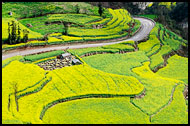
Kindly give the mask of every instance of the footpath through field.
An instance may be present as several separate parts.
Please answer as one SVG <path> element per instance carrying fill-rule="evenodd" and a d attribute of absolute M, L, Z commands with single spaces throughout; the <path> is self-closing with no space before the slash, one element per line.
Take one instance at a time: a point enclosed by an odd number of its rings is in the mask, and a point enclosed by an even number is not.
<path fill-rule="evenodd" d="M 107 42 L 91 44 L 83 44 L 69 45 L 65 45 L 61 46 L 59 45 L 48 47 L 33 48 L 25 50 L 19 51 L 10 52 L 6 54 L 3 54 L 2 56 L 2 60 L 4 60 L 4 59 L 18 55 L 25 55 L 37 53 L 47 51 L 55 50 L 59 50 L 69 48 L 69 49 L 78 48 L 79 48 L 96 47 L 101 46 L 113 44 L 119 43 L 125 41 L 131 41 L 129 40 L 138 41 L 144 39 L 150 32 L 155 25 L 155 24 L 156 23 L 151 20 L 145 18 L 141 18 L 135 17 L 137 18 L 133 18 L 139 20 L 141 23 L 141 28 L 135 35 L 130 38 L 124 40 L 113 42 L 113 40 L 110 40 L 109 44 L 108 42 Z"/>

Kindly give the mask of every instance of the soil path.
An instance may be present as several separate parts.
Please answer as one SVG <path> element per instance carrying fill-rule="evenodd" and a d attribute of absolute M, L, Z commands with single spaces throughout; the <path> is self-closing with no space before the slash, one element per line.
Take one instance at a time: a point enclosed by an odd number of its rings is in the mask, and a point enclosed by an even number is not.
<path fill-rule="evenodd" d="M 44 47 L 34 48 L 22 50 L 11 51 L 7 53 L 2 55 L 2 60 L 4 60 L 4 59 L 18 55 L 27 55 L 41 52 L 55 50 L 61 50 L 65 49 L 69 47 L 69 49 L 80 48 L 95 47 L 107 45 L 119 43 L 125 41 L 131 41 L 129 40 L 138 41 L 142 40 L 146 37 L 147 37 L 150 32 L 155 25 L 155 22 L 149 19 L 144 18 L 140 18 L 136 17 L 133 19 L 136 19 L 140 21 L 141 23 L 141 28 L 135 35 L 130 38 L 123 40 L 119 41 L 115 41 L 111 40 L 108 42 L 104 42 L 102 43 L 101 41 L 97 43 L 89 44 L 75 44 L 69 45 L 53 45 L 49 47 Z"/>

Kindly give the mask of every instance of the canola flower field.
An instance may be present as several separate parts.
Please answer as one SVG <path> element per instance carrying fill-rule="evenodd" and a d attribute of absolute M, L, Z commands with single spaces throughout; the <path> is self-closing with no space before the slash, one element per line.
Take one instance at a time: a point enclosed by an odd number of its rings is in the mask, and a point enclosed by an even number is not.
<path fill-rule="evenodd" d="M 62 50 L 57 50 L 34 55 L 16 56 L 6 59 L 2 61 L 2 124 L 188 124 L 188 98 L 185 98 L 184 93 L 185 89 L 188 85 L 188 58 L 176 54 L 168 57 L 167 62 L 164 57 L 172 52 L 176 52 L 184 46 L 186 47 L 188 42 L 173 32 L 165 28 L 162 24 L 157 23 L 149 34 L 148 40 L 139 42 L 127 41 L 121 43 L 97 47 L 77 49 L 68 49 L 67 51 L 78 58 L 83 64 L 70 66 L 57 69 L 48 72 L 36 64 L 55 58 L 59 55 L 66 52 Z M 4 9 L 2 21 L 2 31 L 7 31 L 7 22 L 13 20 L 20 24 L 21 29 L 26 29 L 30 30 L 29 39 L 36 39 L 26 43 L 22 43 L 14 45 L 3 44 L 2 49 L 11 49 L 27 45 L 62 44 L 68 42 L 74 42 L 90 40 L 100 40 L 118 38 L 129 35 L 124 31 L 130 28 L 128 22 L 136 22 L 133 33 L 139 28 L 140 24 L 138 21 L 133 19 L 128 11 L 123 9 L 106 9 L 108 15 L 105 19 L 99 16 L 88 16 L 84 14 L 48 14 L 45 16 L 15 20 L 21 15 L 17 14 L 11 18 L 6 16 Z M 45 29 L 40 29 L 46 21 L 52 22 L 61 20 L 73 22 L 69 30 L 69 36 L 62 35 L 60 26 L 56 24 L 48 25 Z M 48 13 L 54 11 L 61 11 L 58 4 L 56 6 L 40 3 Z M 36 40 L 48 33 L 48 41 Z M 97 29 L 89 28 L 94 25 L 98 25 L 103 24 L 103 28 Z M 26 25 L 30 20 L 33 27 L 28 29 Z M 7 39 L 8 33 L 3 32 L 3 39 Z M 78 5 L 88 7 L 90 5 L 81 3 Z M 27 7 L 32 8 L 35 2 Z M 161 67 L 158 71 L 154 72 L 157 67 Z M 72 8 L 74 5 L 67 4 Z M 94 8 L 93 13 L 98 8 Z M 17 13 L 16 9 L 13 14 Z M 77 27 L 80 25 L 84 27 Z"/>
<path fill-rule="evenodd" d="M 26 43 L 22 43 L 11 45 L 5 44 L 1 47 L 5 50 L 16 49 L 14 48 L 29 46 L 49 45 L 56 44 L 62 44 L 70 42 L 76 42 L 80 41 L 81 42 L 97 40 L 105 40 L 123 37 L 129 35 L 127 34 L 129 33 L 124 31 L 129 29 L 129 27 L 128 23 L 131 22 L 137 22 L 132 30 L 132 34 L 136 32 L 140 26 L 140 22 L 137 20 L 133 19 L 128 11 L 124 9 L 116 9 L 114 10 L 110 8 L 109 7 L 108 11 L 111 16 L 111 17 L 106 18 L 106 23 L 103 23 L 105 19 L 100 18 L 102 17 L 96 16 L 88 16 L 84 14 L 50 14 L 50 15 L 31 18 L 25 18 L 15 22 L 17 22 L 21 25 L 21 29 L 23 28 L 22 27 L 29 30 L 30 34 L 29 35 L 29 39 L 33 39 L 32 40 Z M 8 27 L 7 23 L 13 21 L 11 20 L 16 20 L 13 18 L 3 18 L 3 26 L 2 31 L 6 31 L 2 33 L 4 41 L 8 38 Z M 57 22 L 65 21 L 75 23 L 70 26 L 68 31 L 68 35 L 64 35 L 62 34 L 63 30 L 63 24 L 55 24 L 50 22 Z M 104 24 L 103 28 L 97 29 L 93 29 L 92 26 L 100 24 L 100 23 Z M 42 35 L 47 35 L 48 39 L 47 41 L 39 40 L 40 37 L 40 39 L 44 36 Z M 28 28 L 27 25 L 29 21 L 32 26 L 32 27 Z M 50 25 L 46 25 L 46 22 L 50 23 Z M 79 25 L 83 25 L 85 27 L 79 27 Z"/>
<path fill-rule="evenodd" d="M 186 110 L 187 106 L 183 94 L 184 86 L 188 83 L 183 79 L 188 76 L 182 73 L 188 73 L 182 70 L 181 77 L 177 78 L 168 76 L 163 76 L 159 73 L 153 73 L 150 68 L 150 60 L 144 51 L 138 51 L 136 52 L 130 52 L 122 54 L 99 54 L 92 56 L 85 57 L 82 59 L 75 54 L 84 64 L 73 66 L 46 72 L 41 68 L 35 65 L 35 62 L 31 63 L 25 63 L 25 59 L 18 56 L 8 59 L 4 62 L 6 66 L 2 68 L 3 82 L 3 94 L 5 94 L 2 100 L 3 110 L 3 123 L 124 123 L 128 124 L 133 123 L 147 124 L 152 123 L 166 123 L 165 119 L 172 123 L 187 123 L 188 115 Z M 183 112 L 179 119 L 172 122 L 173 119 L 170 119 L 171 113 L 175 114 L 174 118 L 178 118 L 178 113 L 172 109 L 177 109 L 177 106 L 182 104 L 184 105 L 179 107 L 179 111 Z M 144 97 L 139 99 L 133 97 L 139 95 L 144 91 L 147 93 Z M 172 59 L 176 62 L 173 57 L 181 60 L 179 56 L 175 55 L 169 58 L 168 63 L 169 61 L 168 68 Z M 77 107 L 80 113 L 68 113 Z M 18 92 L 16 96 L 14 98 L 14 87 L 16 84 Z M 129 118 L 121 118 L 115 113 L 120 113 L 123 117 L 127 116 Z M 171 94 L 173 94 L 173 100 L 168 106 L 168 103 L 171 99 Z M 22 68 L 26 70 L 17 74 Z M 140 116 L 137 121 L 134 116 Z M 60 109 L 67 110 L 62 112 L 58 110 Z M 97 62 L 93 62 L 93 58 L 97 60 Z M 36 79 L 30 80 L 32 76 Z M 18 101 L 18 106 L 16 104 L 16 98 Z M 106 105 L 109 108 L 103 109 Z M 9 77 L 14 75 L 14 79 Z M 89 114 L 94 116 L 84 116 Z M 185 61 L 187 58 L 181 58 Z M 183 67 L 188 66 L 185 63 Z M 167 73 L 162 75 L 171 75 Z M 105 117 L 102 121 L 99 119 Z M 47 59 L 44 57 L 40 60 Z M 21 75 L 23 79 L 19 79 Z M 163 119 L 162 112 L 164 115 L 164 120 Z M 67 118 L 64 120 L 60 119 L 62 118 Z M 84 97 L 84 99 L 79 100 L 79 99 Z M 19 111 L 15 110 L 18 107 Z M 54 113 L 59 113 L 58 116 Z M 93 65 L 91 67 L 87 64 Z M 92 99 L 99 99 L 98 101 Z M 181 102 L 174 102 L 177 100 Z M 103 62 L 100 61 L 104 58 Z M 111 117 L 114 120 L 110 120 Z M 68 119 L 72 119 L 69 122 Z"/>
<path fill-rule="evenodd" d="M 135 78 L 130 76 L 125 76 L 106 73 L 92 68 L 87 65 L 87 64 L 69 67 L 67 67 L 46 73 L 43 69 L 33 64 L 24 64 L 18 61 L 13 61 L 3 69 L 3 94 L 7 94 L 3 98 L 3 102 L 4 110 L 3 115 L 3 120 L 9 120 L 5 117 L 9 117 L 13 114 L 7 115 L 9 112 L 7 108 L 6 108 L 9 102 L 8 101 L 10 95 L 14 89 L 14 85 L 17 85 L 17 89 L 19 93 L 17 93 L 18 100 L 19 106 L 19 112 L 13 110 L 12 112 L 16 117 L 21 119 L 24 122 L 40 123 L 40 114 L 45 106 L 54 101 L 59 101 L 59 99 L 81 95 L 95 94 L 99 94 L 100 96 L 104 94 L 118 95 L 129 96 L 133 96 L 142 92 L 144 88 L 142 84 Z M 11 101 L 10 110 L 16 109 L 16 105 L 12 105 L 14 101 L 14 97 L 10 97 L 10 103 Z M 15 78 L 9 79 L 9 77 L 13 75 L 23 68 L 26 70 L 19 73 L 20 74 L 15 75 Z M 40 82 L 47 78 L 51 78 L 49 82 L 45 84 Z M 22 79 L 19 79 L 22 74 Z M 33 79 L 31 77 L 32 76 L 36 79 Z M 31 116 L 34 117 L 31 120 Z M 32 71 L 29 69 L 33 69 Z"/>

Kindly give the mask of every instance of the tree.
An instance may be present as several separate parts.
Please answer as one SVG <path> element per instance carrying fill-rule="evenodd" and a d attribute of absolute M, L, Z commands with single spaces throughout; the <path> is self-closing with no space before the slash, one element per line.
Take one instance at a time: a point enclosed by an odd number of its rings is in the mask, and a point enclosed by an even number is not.
<path fill-rule="evenodd" d="M 12 44 L 11 40 L 10 27 L 10 23 L 8 21 L 8 35 L 9 33 L 8 38 L 7 42 L 8 41 L 7 43 L 10 44 Z"/>
<path fill-rule="evenodd" d="M 123 7 L 129 11 L 129 13 L 130 13 L 134 15 L 138 14 L 141 10 L 140 8 L 139 10 L 138 4 L 133 4 L 133 2 L 122 2 L 122 6 L 125 6 Z"/>
<path fill-rule="evenodd" d="M 28 41 L 28 37 L 29 31 L 26 30 L 28 29 L 24 29 L 23 32 L 23 42 L 27 42 Z"/>
<path fill-rule="evenodd" d="M 80 12 L 80 10 L 78 4 L 74 7 L 76 8 L 76 13 L 79 14 Z"/>
<path fill-rule="evenodd" d="M 11 25 L 8 21 L 8 35 L 9 33 L 8 37 L 7 42 L 9 44 L 15 44 L 17 40 L 17 36 L 16 31 L 17 27 L 16 29 L 16 24 L 13 20 Z"/>
<path fill-rule="evenodd" d="M 100 15 L 101 17 L 103 13 L 103 11 L 104 11 L 101 3 L 99 2 L 98 6 L 99 8 L 98 12 Z"/>
<path fill-rule="evenodd" d="M 63 25 L 64 25 L 64 29 L 63 33 L 64 35 L 68 35 L 68 32 L 69 22 L 66 22 L 62 21 Z"/>
<path fill-rule="evenodd" d="M 16 42 L 19 43 L 21 42 L 21 38 L 20 33 L 21 33 L 20 30 L 21 30 L 19 26 L 19 23 L 18 25 L 17 34 L 17 38 Z"/>
<path fill-rule="evenodd" d="M 11 24 L 12 28 L 12 32 L 11 35 L 12 37 L 11 36 L 12 42 L 12 44 L 16 44 L 17 35 L 16 32 L 16 24 L 13 20 L 12 22 L 12 26 Z"/>
<path fill-rule="evenodd" d="M 10 44 L 16 44 L 22 42 L 27 42 L 28 41 L 28 37 L 29 31 L 26 30 L 28 29 L 24 29 L 23 32 L 23 39 L 21 39 L 21 35 L 19 34 L 21 34 L 21 30 L 18 22 L 18 27 L 17 24 L 13 21 L 12 20 L 12 24 L 8 22 L 8 36 L 7 43 Z"/>

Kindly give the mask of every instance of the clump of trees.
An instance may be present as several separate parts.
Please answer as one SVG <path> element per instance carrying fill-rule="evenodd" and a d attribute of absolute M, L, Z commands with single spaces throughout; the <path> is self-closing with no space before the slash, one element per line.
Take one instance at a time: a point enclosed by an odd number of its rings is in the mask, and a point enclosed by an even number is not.
<path fill-rule="evenodd" d="M 64 24 L 63 33 L 61 34 L 65 35 L 68 35 L 69 22 L 66 22 L 62 21 L 63 26 Z"/>
<path fill-rule="evenodd" d="M 101 17 L 102 15 L 104 11 L 104 10 L 101 3 L 98 4 L 99 9 L 98 12 Z"/>
<path fill-rule="evenodd" d="M 145 10 L 144 9 L 144 14 L 153 14 L 157 15 L 157 18 L 154 20 L 162 24 L 167 28 L 180 35 L 185 39 L 188 40 L 188 30 L 184 28 L 179 24 L 182 23 L 188 22 L 188 3 L 186 2 L 178 2 L 177 1 L 176 6 L 171 6 L 171 9 L 169 9 L 165 6 L 163 5 L 159 5 L 159 3 L 158 2 L 154 2 L 154 4 L 150 7 Z"/>
<path fill-rule="evenodd" d="M 29 31 L 26 29 L 23 30 L 23 38 L 21 38 L 21 30 L 19 24 L 16 24 L 15 21 L 11 21 L 13 22 L 11 23 L 8 22 L 8 38 L 6 42 L 8 44 L 17 44 L 23 42 L 27 42 L 28 41 L 28 37 Z"/>
<path fill-rule="evenodd" d="M 78 5 L 78 3 L 75 7 L 77 15 L 78 14 L 80 13 L 80 9 Z"/>

